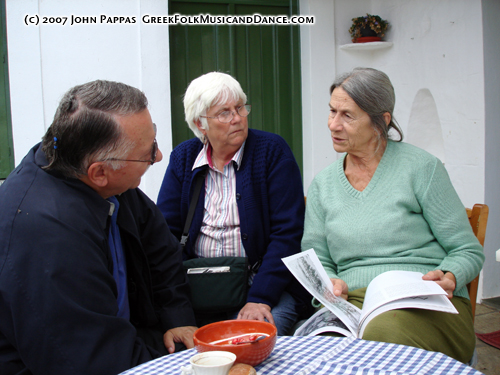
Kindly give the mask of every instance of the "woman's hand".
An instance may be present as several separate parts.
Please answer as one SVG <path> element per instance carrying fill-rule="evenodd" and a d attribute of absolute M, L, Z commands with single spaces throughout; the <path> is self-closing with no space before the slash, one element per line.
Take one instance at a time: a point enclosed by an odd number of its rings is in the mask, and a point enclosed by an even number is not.
<path fill-rule="evenodd" d="M 335 296 L 339 297 L 339 296 L 344 299 L 347 300 L 348 294 L 348 287 L 346 283 L 343 280 L 339 279 L 332 278 L 330 279 L 333 285 L 333 291 Z"/>
<path fill-rule="evenodd" d="M 456 279 L 452 272 L 448 272 L 444 273 L 443 271 L 439 270 L 434 270 L 436 271 L 431 271 L 422 277 L 423 280 L 430 280 L 434 281 L 443 288 L 446 293 L 448 298 L 451 299 L 453 296 L 453 292 L 456 287 Z"/>
<path fill-rule="evenodd" d="M 273 317 L 271 313 L 271 307 L 268 305 L 260 303 L 251 303 L 249 302 L 241 309 L 238 315 L 237 319 L 257 320 L 261 321 L 265 321 L 266 318 L 269 323 L 275 324 Z"/>

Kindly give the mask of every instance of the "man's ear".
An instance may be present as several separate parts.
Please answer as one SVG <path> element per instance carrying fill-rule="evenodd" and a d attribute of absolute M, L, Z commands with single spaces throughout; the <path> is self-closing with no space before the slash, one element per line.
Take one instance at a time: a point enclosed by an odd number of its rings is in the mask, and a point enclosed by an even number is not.
<path fill-rule="evenodd" d="M 104 162 L 94 162 L 89 167 L 87 172 L 87 176 L 90 182 L 101 188 L 107 187 L 108 182 L 108 173 L 109 169 L 106 166 Z"/>

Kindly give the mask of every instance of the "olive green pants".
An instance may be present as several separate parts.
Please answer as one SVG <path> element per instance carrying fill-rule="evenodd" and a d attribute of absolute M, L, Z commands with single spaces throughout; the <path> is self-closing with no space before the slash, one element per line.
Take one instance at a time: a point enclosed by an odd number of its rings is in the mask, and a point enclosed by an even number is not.
<path fill-rule="evenodd" d="M 366 340 L 377 341 L 400 344 L 443 353 L 463 363 L 469 362 L 472 357 L 475 346 L 475 336 L 472 318 L 471 305 L 468 299 L 460 297 L 454 297 L 450 300 L 460 314 L 455 314 L 419 309 L 406 309 L 394 310 L 383 313 L 376 317 L 367 325 L 362 338 Z M 348 293 L 348 301 L 361 309 L 364 299 L 366 288 L 361 288 Z"/>

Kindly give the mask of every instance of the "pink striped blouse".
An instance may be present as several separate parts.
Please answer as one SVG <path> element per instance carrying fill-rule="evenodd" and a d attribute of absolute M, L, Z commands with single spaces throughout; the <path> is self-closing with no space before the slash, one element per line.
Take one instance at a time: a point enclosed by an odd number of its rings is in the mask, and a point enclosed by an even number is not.
<path fill-rule="evenodd" d="M 195 243 L 195 252 L 200 257 L 243 256 L 247 256 L 241 240 L 240 223 L 236 198 L 236 178 L 234 169 L 232 163 L 236 163 L 237 169 L 240 166 L 243 154 L 244 144 L 240 148 L 229 163 L 225 165 L 222 172 L 214 168 L 211 158 L 211 146 L 206 144 L 197 157 L 193 165 L 193 169 L 209 164 L 209 172 L 206 177 L 205 184 L 204 216 L 200 232 Z"/>

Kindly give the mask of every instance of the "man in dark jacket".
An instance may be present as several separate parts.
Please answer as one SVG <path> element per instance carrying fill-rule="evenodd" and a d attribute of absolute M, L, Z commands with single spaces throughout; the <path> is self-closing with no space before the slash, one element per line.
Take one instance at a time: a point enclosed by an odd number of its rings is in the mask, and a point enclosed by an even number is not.
<path fill-rule="evenodd" d="M 195 319 L 189 299 L 189 289 L 182 267 L 182 256 L 178 241 L 171 233 L 156 205 L 138 187 L 142 176 L 151 164 L 163 158 L 156 142 L 156 128 L 151 119 L 144 94 L 135 88 L 117 82 L 95 81 L 71 89 L 62 99 L 52 123 L 40 144 L 34 146 L 0 188 L 0 374 L 115 374 L 174 350 L 177 344 L 192 348 Z"/>

